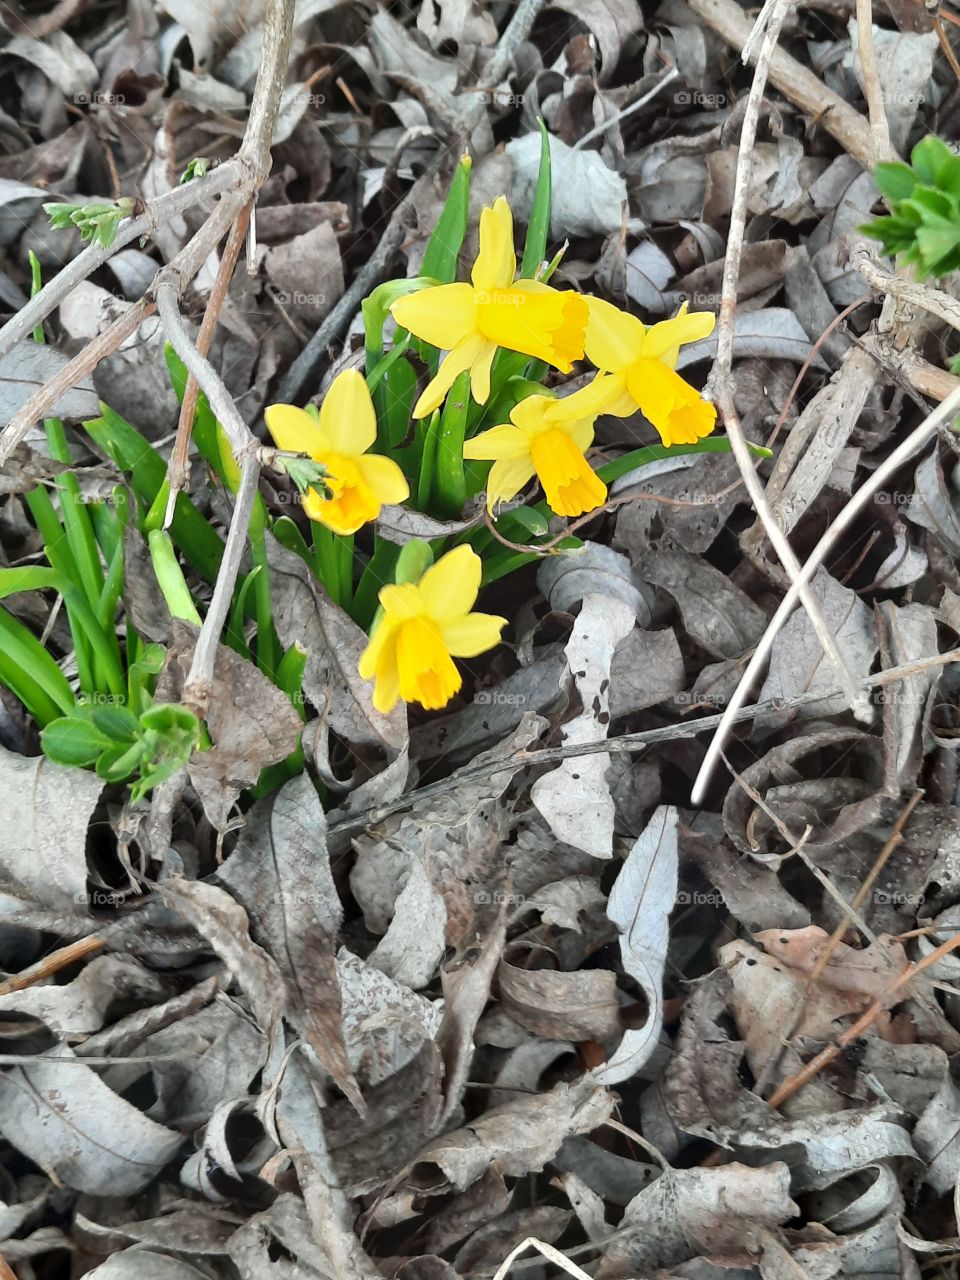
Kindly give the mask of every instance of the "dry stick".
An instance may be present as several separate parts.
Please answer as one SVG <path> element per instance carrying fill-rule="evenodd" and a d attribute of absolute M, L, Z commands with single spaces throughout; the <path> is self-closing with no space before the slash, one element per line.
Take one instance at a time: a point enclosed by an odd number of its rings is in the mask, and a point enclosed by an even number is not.
<path fill-rule="evenodd" d="M 40 387 L 12 417 L 0 436 L 0 467 L 4 464 L 9 456 L 36 423 L 49 414 L 61 397 L 95 369 L 100 362 L 119 348 L 126 339 L 136 332 L 143 320 L 153 313 L 155 306 L 145 298 L 131 305 L 106 329 L 63 366 L 55 376 Z"/>
<path fill-rule="evenodd" d="M 739 146 L 727 249 L 725 257 L 717 334 L 717 353 L 710 379 L 710 385 L 745 486 L 770 540 L 791 580 L 797 581 L 800 564 L 786 536 L 777 521 L 756 472 L 756 461 L 751 453 L 741 426 L 735 404 L 735 384 L 732 372 L 734 324 L 755 139 L 770 60 L 776 48 L 782 24 L 792 0 L 774 0 L 768 18 L 745 111 Z M 823 650 L 832 665 L 849 704 L 858 718 L 868 718 L 869 710 L 866 698 L 846 663 L 831 629 L 812 591 L 801 583 L 800 598 Z"/>
<path fill-rule="evenodd" d="M 806 1064 L 802 1070 L 782 1083 L 769 1100 L 768 1104 L 775 1109 L 779 1107 L 813 1079 L 848 1046 L 867 1030 L 893 996 L 923 971 L 960 946 L 960 931 L 920 960 L 908 966 L 891 985 L 882 998 L 875 999 L 868 1008 L 839 1038 L 837 1042 L 828 1046 Z"/>
<path fill-rule="evenodd" d="M 664 742 L 690 738 L 720 726 L 723 718 L 720 714 L 656 729 L 635 732 L 595 741 L 530 751 L 520 751 L 502 761 L 488 761 L 463 767 L 448 777 L 426 785 L 384 804 L 370 807 L 356 814 L 350 814 L 331 824 L 330 830 L 340 832 L 363 828 L 423 801 L 445 793 L 474 778 L 491 776 L 591 754 L 630 754 Z M 905 664 L 865 677 L 861 683 L 865 689 L 889 684 L 935 668 L 960 662 L 960 647 L 943 654 Z M 736 722 L 803 707 L 836 695 L 837 689 L 770 700 L 747 707 L 739 706 L 735 714 Z"/>
<path fill-rule="evenodd" d="M 852 255 L 856 269 L 877 290 L 890 295 L 909 306 L 922 309 L 936 316 L 954 329 L 960 331 L 960 301 L 943 291 L 887 271 L 865 247 L 861 247 Z"/>
<path fill-rule="evenodd" d="M 892 146 L 874 49 L 872 0 L 856 0 L 857 52 L 863 77 L 863 86 L 873 138 L 873 163 L 899 159 L 898 154 Z"/>
<path fill-rule="evenodd" d="M 164 330 L 174 349 L 207 397 L 213 414 L 225 430 L 233 450 L 239 460 L 251 453 L 263 454 L 264 458 L 274 455 L 274 450 L 262 450 L 259 442 L 243 419 L 223 381 L 207 360 L 201 355 L 187 333 L 178 306 L 179 289 L 176 284 L 164 279 L 156 288 L 156 304 Z"/>
<path fill-rule="evenodd" d="M 195 344 L 200 356 L 207 357 L 213 337 L 249 224 L 252 205 L 246 204 L 231 229 L 210 294 Z M 189 449 L 200 385 L 192 372 L 188 377 L 180 412 L 175 443 L 170 456 L 167 473 L 169 492 L 163 527 L 168 528 L 173 519 L 177 497 L 185 486 L 189 473 Z"/>
<path fill-rule="evenodd" d="M 942 403 L 935 407 L 927 417 L 867 479 L 829 526 L 806 561 L 796 582 L 792 583 L 763 634 L 741 680 L 721 718 L 718 729 L 706 753 L 692 790 L 691 803 L 696 806 L 702 802 L 708 783 L 731 726 L 745 702 L 747 694 L 769 654 L 775 639 L 798 602 L 801 586 L 809 582 L 841 536 L 872 498 L 873 494 L 887 483 L 904 463 L 914 456 L 933 435 L 960 410 L 960 385 Z"/>
<path fill-rule="evenodd" d="M 205 716 L 212 690 L 216 651 L 229 609 L 246 542 L 248 528 L 256 494 L 260 470 L 258 458 L 246 453 L 241 464 L 241 478 L 223 556 L 210 603 L 195 648 L 182 699 L 184 704 L 194 709 L 201 717 Z"/>
<path fill-rule="evenodd" d="M 873 163 L 873 142 L 869 123 L 855 110 L 825 85 L 821 79 L 784 51 L 775 49 L 769 61 L 769 80 L 784 96 L 818 123 L 839 142 L 847 152 L 865 168 L 871 168 Z M 736 0 L 688 0 L 689 7 L 729 44 L 740 51 L 750 39 L 753 26 Z"/>
<path fill-rule="evenodd" d="M 106 940 L 98 935 L 89 935 L 57 949 L 26 969 L 0 982 L 0 997 L 26 988 L 51 976 L 55 973 L 100 950 L 106 945 Z"/>
<path fill-rule="evenodd" d="M 794 1035 L 803 1018 L 808 1001 L 854 915 L 861 905 L 892 854 L 902 842 L 904 829 L 923 792 L 917 789 L 899 814 L 888 838 L 863 883 L 849 904 L 843 904 L 844 912 L 828 939 L 809 976 L 802 996 L 801 1003 L 790 1023 L 789 1029 L 783 1033 L 778 1051 L 769 1058 L 757 1077 L 756 1091 L 761 1095 L 779 1063 L 787 1043 Z"/>
<path fill-rule="evenodd" d="M 241 184 L 245 167 L 235 158 L 211 170 L 202 178 L 195 179 L 157 197 L 142 216 L 121 223 L 115 241 L 106 249 L 93 244 L 82 251 L 55 276 L 0 329 L 0 355 L 6 354 L 18 341 L 28 339 L 36 326 L 44 320 L 72 290 L 124 246 L 143 236 L 149 236 L 156 226 L 175 217 L 209 197 Z M 0 464 L 5 460 L 6 452 L 0 452 Z"/>

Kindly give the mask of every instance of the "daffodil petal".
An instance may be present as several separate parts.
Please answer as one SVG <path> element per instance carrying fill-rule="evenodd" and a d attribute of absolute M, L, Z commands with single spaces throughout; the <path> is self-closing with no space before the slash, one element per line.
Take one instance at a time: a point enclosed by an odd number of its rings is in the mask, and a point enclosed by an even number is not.
<path fill-rule="evenodd" d="M 424 341 L 442 350 L 448 350 L 458 344 L 474 327 L 475 313 L 474 290 L 466 283 L 455 283 L 417 290 L 398 299 L 389 308 L 396 322 Z"/>
<path fill-rule="evenodd" d="M 397 658 L 397 627 L 384 617 L 376 628 L 367 647 L 361 656 L 358 669 L 362 679 L 375 679 L 372 701 L 375 709 L 384 714 L 390 714 L 400 697 L 400 682 Z"/>
<path fill-rule="evenodd" d="M 395 633 L 396 623 L 384 613 L 374 627 L 367 645 L 362 653 L 358 663 L 358 672 L 362 679 L 370 679 L 374 677 L 388 641 Z"/>
<path fill-rule="evenodd" d="M 394 621 L 401 621 L 414 617 L 423 612 L 423 602 L 417 585 L 412 583 L 389 584 L 382 588 L 378 597 L 387 617 Z"/>
<path fill-rule="evenodd" d="M 529 442 L 526 433 L 516 426 L 503 424 L 489 429 L 465 442 L 463 452 L 464 459 L 483 460 L 511 459 L 529 456 Z"/>
<path fill-rule="evenodd" d="M 629 374 L 629 389 L 644 414 L 657 430 L 665 446 L 695 442 L 711 433 L 715 425 L 717 412 L 714 405 L 704 400 L 700 394 L 663 361 L 644 358 L 636 362 Z"/>
<path fill-rule="evenodd" d="M 435 621 L 426 617 L 417 617 L 402 623 L 397 632 L 397 661 L 400 695 L 405 701 L 418 703 L 428 710 L 437 710 L 444 706 L 462 685 L 462 678 L 445 645 L 439 627 Z"/>
<path fill-rule="evenodd" d="M 330 450 L 331 443 L 324 430 L 311 415 L 301 408 L 286 404 L 276 404 L 267 407 L 264 412 L 265 422 L 278 449 L 293 453 L 303 453 L 318 461 L 320 455 Z"/>
<path fill-rule="evenodd" d="M 333 451 L 354 459 L 364 453 L 375 442 L 377 431 L 376 416 L 371 396 L 364 378 L 357 369 L 345 369 L 335 377 L 323 399 L 320 410 L 320 430 L 330 442 Z"/>
<path fill-rule="evenodd" d="M 598 374 L 588 384 L 571 394 L 551 399 L 544 409 L 544 416 L 551 424 L 559 424 L 565 421 L 581 419 L 594 419 L 602 413 L 607 411 L 606 406 L 622 392 L 624 383 L 616 375 Z"/>
<path fill-rule="evenodd" d="M 443 640 L 451 654 L 456 657 L 470 658 L 497 646 L 500 642 L 502 629 L 508 624 L 504 617 L 474 612 L 446 623 L 440 628 Z"/>
<path fill-rule="evenodd" d="M 485 351 L 487 344 L 481 335 L 471 334 L 451 350 L 442 360 L 437 373 L 420 396 L 414 408 L 413 417 L 419 419 L 427 416 L 439 407 L 456 378 L 460 373 L 469 368 Z"/>
<path fill-rule="evenodd" d="M 558 515 L 577 517 L 603 504 L 606 498 L 606 487 L 589 465 L 582 451 L 568 432 L 556 427 L 536 438 L 532 445 L 532 459 L 550 507 Z"/>
<path fill-rule="evenodd" d="M 485 404 L 490 395 L 492 363 L 498 348 L 491 342 L 481 353 L 471 367 L 471 391 L 473 398 L 477 404 Z"/>
<path fill-rule="evenodd" d="M 417 585 L 425 611 L 435 622 L 442 623 L 468 613 L 475 601 L 480 587 L 482 564 L 480 557 L 465 543 L 446 554 L 424 574 Z"/>
<path fill-rule="evenodd" d="M 477 325 L 484 336 L 499 346 L 543 360 L 568 373 L 573 363 L 583 357 L 588 308 L 583 296 L 571 291 L 560 291 L 542 283 L 523 280 L 505 289 L 491 291 L 477 307 Z"/>
<path fill-rule="evenodd" d="M 516 272 L 516 263 L 512 214 L 505 196 L 499 196 L 492 207 L 485 208 L 481 211 L 479 223 L 479 251 L 472 269 L 471 277 L 476 290 L 489 291 L 511 284 Z"/>
<path fill-rule="evenodd" d="M 586 330 L 585 349 L 588 358 L 599 370 L 616 373 L 621 372 L 639 356 L 645 332 L 643 324 L 637 319 L 605 301 L 591 296 L 586 296 L 589 314 Z"/>
<path fill-rule="evenodd" d="M 658 358 L 673 368 L 676 364 L 680 346 L 708 337 L 714 330 L 717 316 L 709 312 L 687 313 L 685 302 L 675 318 L 652 325 L 645 333 L 640 353 L 644 358 Z"/>
<path fill-rule="evenodd" d="M 491 468 L 487 481 L 487 509 L 492 513 L 498 504 L 511 500 L 531 481 L 536 472 L 528 449 L 525 455 L 511 459 L 497 459 Z"/>
<path fill-rule="evenodd" d="M 549 427 L 548 417 L 551 413 L 556 398 L 547 395 L 533 394 L 518 402 L 510 412 L 511 423 L 529 439 Z"/>
<path fill-rule="evenodd" d="M 395 504 L 404 502 L 409 496 L 409 485 L 402 471 L 397 463 L 389 458 L 373 454 L 367 454 L 357 460 L 357 466 L 364 480 L 381 504 Z"/>

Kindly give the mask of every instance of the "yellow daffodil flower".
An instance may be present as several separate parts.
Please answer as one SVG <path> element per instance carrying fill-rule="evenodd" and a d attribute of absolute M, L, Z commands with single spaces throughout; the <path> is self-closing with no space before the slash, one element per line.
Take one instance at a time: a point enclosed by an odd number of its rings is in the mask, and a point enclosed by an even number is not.
<path fill-rule="evenodd" d="M 607 488 L 586 461 L 585 454 L 593 440 L 595 419 L 609 395 L 603 378 L 597 378 L 581 390 L 561 399 L 535 394 L 519 402 L 510 413 L 511 423 L 493 427 L 464 443 L 464 457 L 468 459 L 493 459 L 487 486 L 487 507 L 492 512 L 497 504 L 512 498 L 536 475 L 542 486 L 549 506 L 558 515 L 577 517 L 600 506 L 606 501 Z"/>
<path fill-rule="evenodd" d="M 311 487 L 303 497 L 303 508 L 310 519 L 320 522 L 337 534 L 350 535 L 378 516 L 382 505 L 401 503 L 409 496 L 409 487 L 398 464 L 391 459 L 367 453 L 377 438 L 376 414 L 366 382 L 359 372 L 350 368 L 337 375 L 322 402 L 318 422 L 302 408 L 284 404 L 270 405 L 265 411 L 266 424 L 277 446 L 284 451 L 306 454 L 326 469 L 324 481 L 330 497 Z"/>
<path fill-rule="evenodd" d="M 680 346 L 707 337 L 713 330 L 717 317 L 707 312 L 688 313 L 685 302 L 675 318 L 645 328 L 641 321 L 601 299 L 588 297 L 589 315 L 585 346 L 587 357 L 608 376 L 603 381 L 609 401 L 602 411 L 620 417 L 630 416 L 639 408 L 660 434 L 664 446 L 695 442 L 713 431 L 717 409 L 708 402 L 675 371 Z"/>
<path fill-rule="evenodd" d="M 415 583 L 385 586 L 378 595 L 383 610 L 359 662 L 359 675 L 364 679 L 374 679 L 373 704 L 381 713 L 389 713 L 400 699 L 418 703 L 428 710 L 441 709 L 460 688 L 463 680 L 452 657 L 470 658 L 498 645 L 505 618 L 471 611 L 480 587 L 482 559 L 467 545 L 461 545 L 445 555 Z"/>
<path fill-rule="evenodd" d="M 454 283 L 426 288 L 397 299 L 390 308 L 396 322 L 424 341 L 446 352 L 437 373 L 420 397 L 413 411 L 416 419 L 427 416 L 440 405 L 457 376 L 469 368 L 474 401 L 485 404 L 490 392 L 490 367 L 499 346 L 545 361 L 566 373 L 583 356 L 588 304 L 579 293 L 559 291 L 535 280 L 514 280 L 516 269 L 512 214 L 506 198 L 500 195 L 492 206 L 481 210 L 479 229 L 479 252 L 472 269 L 472 284 Z"/>

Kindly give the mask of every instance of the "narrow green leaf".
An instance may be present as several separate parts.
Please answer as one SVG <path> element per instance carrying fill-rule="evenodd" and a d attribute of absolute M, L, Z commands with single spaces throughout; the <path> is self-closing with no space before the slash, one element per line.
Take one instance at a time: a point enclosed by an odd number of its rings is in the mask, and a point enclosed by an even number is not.
<path fill-rule="evenodd" d="M 545 124 L 541 117 L 537 122 L 541 132 L 541 154 L 537 183 L 528 223 L 520 274 L 521 278 L 534 278 L 545 259 L 552 210 L 552 173 L 550 141 Z"/>

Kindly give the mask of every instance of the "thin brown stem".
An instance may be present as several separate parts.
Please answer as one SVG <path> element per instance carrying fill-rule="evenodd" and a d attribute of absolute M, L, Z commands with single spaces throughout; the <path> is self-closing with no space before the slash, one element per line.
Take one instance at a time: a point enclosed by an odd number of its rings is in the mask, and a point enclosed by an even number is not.
<path fill-rule="evenodd" d="M 252 205 L 247 203 L 240 212 L 229 233 L 196 340 L 196 349 L 201 356 L 207 357 L 250 221 Z M 178 421 L 177 434 L 169 462 L 167 474 L 169 491 L 163 528 L 167 528 L 172 521 L 178 495 L 185 487 L 189 474 L 189 449 L 199 391 L 199 384 L 194 374 L 189 373 Z"/>

